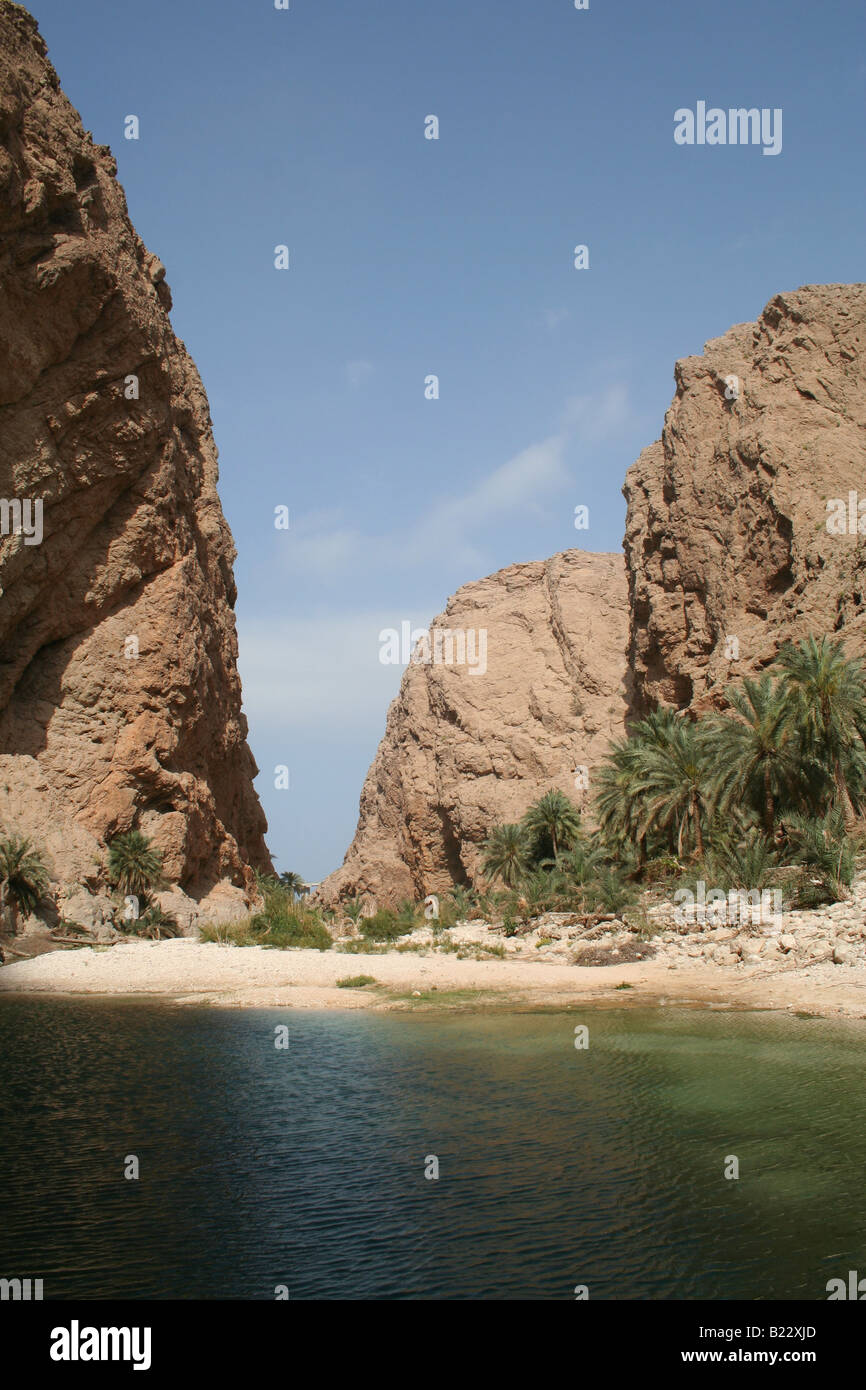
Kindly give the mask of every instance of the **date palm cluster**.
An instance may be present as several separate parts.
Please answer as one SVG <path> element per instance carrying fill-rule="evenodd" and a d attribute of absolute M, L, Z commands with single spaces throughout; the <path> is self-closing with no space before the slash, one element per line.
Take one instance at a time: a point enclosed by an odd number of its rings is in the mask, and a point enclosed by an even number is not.
<path fill-rule="evenodd" d="M 607 878 L 608 896 L 617 894 L 616 883 L 640 884 L 660 862 L 674 870 L 703 865 L 716 881 L 749 888 L 762 887 L 781 865 L 800 866 L 800 900 L 842 896 L 852 877 L 858 820 L 866 804 L 866 674 L 859 660 L 847 658 L 842 641 L 826 638 L 785 645 L 767 671 L 725 691 L 725 711 L 696 718 L 668 709 L 655 710 L 633 726 L 628 737 L 614 744 L 596 776 L 592 831 L 583 829 L 575 805 L 560 791 L 547 792 L 518 823 L 494 826 L 484 846 L 483 865 L 488 878 L 512 890 L 538 888 L 538 874 L 548 873 L 549 896 L 562 896 Z"/>

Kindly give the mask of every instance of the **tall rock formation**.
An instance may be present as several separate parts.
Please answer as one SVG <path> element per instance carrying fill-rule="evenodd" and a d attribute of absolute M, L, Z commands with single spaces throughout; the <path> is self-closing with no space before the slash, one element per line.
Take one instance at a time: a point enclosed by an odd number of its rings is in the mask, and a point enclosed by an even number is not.
<path fill-rule="evenodd" d="M 460 589 L 431 627 L 430 659 L 408 664 L 398 696 L 389 709 L 385 734 L 362 790 L 358 830 L 341 868 L 324 882 L 319 894 L 326 902 L 342 895 L 368 894 L 381 903 L 417 897 L 478 878 L 481 845 L 494 821 L 517 820 L 537 796 L 557 785 L 581 806 L 587 799 L 580 768 L 593 769 L 612 737 L 622 734 L 625 715 L 626 579 L 621 557 L 573 550 L 541 562 L 515 565 Z M 436 659 L 436 630 L 465 634 L 467 661 L 457 665 L 458 648 L 455 641 L 452 664 Z M 486 633 L 486 670 L 478 659 L 481 633 Z M 442 638 L 442 657 L 450 651 Z"/>
<path fill-rule="evenodd" d="M 257 770 L 247 744 L 236 661 L 234 548 L 217 496 L 217 459 L 206 396 L 194 366 L 169 324 L 171 300 L 163 266 L 143 245 L 130 222 L 111 151 L 94 143 L 62 91 L 33 18 L 20 6 L 0 0 L 0 648 L 0 828 L 30 834 L 49 854 L 58 881 L 94 883 L 109 838 L 136 825 L 163 851 L 167 876 L 199 895 L 220 879 L 249 884 L 252 865 L 270 865 L 263 837 L 266 826 L 252 783 Z"/>
<path fill-rule="evenodd" d="M 675 366 L 676 392 L 659 441 L 646 449 L 628 473 L 624 490 L 628 503 L 624 571 L 618 557 L 570 552 L 544 564 L 519 565 L 460 590 L 444 615 L 450 625 L 488 625 L 491 635 L 490 677 L 481 679 L 436 666 L 409 668 L 363 791 L 358 831 L 341 868 L 322 885 L 325 897 L 365 890 L 382 901 L 432 891 L 478 876 L 480 844 L 493 822 L 516 818 L 539 793 L 556 784 L 580 802 L 570 771 L 577 764 L 592 766 L 628 720 L 659 704 L 698 710 L 722 702 L 725 684 L 767 666 L 783 642 L 813 633 L 842 636 L 851 655 L 866 652 L 866 285 L 810 286 L 774 297 L 755 324 L 739 325 Z"/>
<path fill-rule="evenodd" d="M 809 286 L 773 297 L 755 324 L 740 324 L 675 366 L 676 396 L 667 413 L 661 440 L 644 450 L 627 475 L 624 491 L 629 505 L 625 541 L 631 620 L 628 660 L 634 677 L 637 712 L 659 704 L 700 707 L 719 702 L 725 683 L 766 666 L 784 641 L 813 633 L 842 635 L 851 654 L 866 654 L 866 379 L 866 284 Z M 848 531 L 849 502 L 853 500 L 854 531 Z M 860 499 L 864 513 L 858 534 L 856 516 Z"/>

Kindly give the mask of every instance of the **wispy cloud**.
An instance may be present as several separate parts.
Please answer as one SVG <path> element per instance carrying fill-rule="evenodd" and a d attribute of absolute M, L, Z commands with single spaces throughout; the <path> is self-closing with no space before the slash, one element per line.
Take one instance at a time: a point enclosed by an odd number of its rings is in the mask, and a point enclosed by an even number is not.
<path fill-rule="evenodd" d="M 403 520 L 393 531 L 373 537 L 345 523 L 337 512 L 294 518 L 289 563 L 292 570 L 324 578 L 343 577 L 361 563 L 365 573 L 397 571 L 409 565 L 432 564 L 446 552 L 451 563 L 470 568 L 485 564 L 484 551 L 477 538 L 484 535 L 491 523 L 513 516 L 542 516 L 549 502 L 573 483 L 566 461 L 567 451 L 595 445 L 618 432 L 630 420 L 626 386 L 616 383 L 597 395 L 576 395 L 566 400 L 556 432 L 520 451 L 463 492 L 430 504 L 407 526 Z"/>
<path fill-rule="evenodd" d="M 380 663 L 380 632 L 408 619 L 413 628 L 427 628 L 437 609 L 424 614 L 382 610 L 343 615 L 287 617 L 273 621 L 254 618 L 239 622 L 239 667 L 242 679 L 244 708 L 251 725 L 261 734 L 274 730 L 368 729 L 373 721 L 384 725 L 386 707 L 397 692 L 404 668 Z"/>

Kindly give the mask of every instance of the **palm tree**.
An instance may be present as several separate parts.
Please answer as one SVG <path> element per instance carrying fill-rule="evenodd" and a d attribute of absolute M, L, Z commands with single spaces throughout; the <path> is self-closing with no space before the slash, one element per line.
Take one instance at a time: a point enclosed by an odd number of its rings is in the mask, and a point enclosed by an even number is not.
<path fill-rule="evenodd" d="M 32 846 L 28 839 L 13 835 L 0 842 L 0 921 L 5 921 L 8 913 L 12 934 L 16 935 L 18 914 L 34 912 L 48 888 L 48 873 L 41 856 Z"/>
<path fill-rule="evenodd" d="M 287 890 L 293 900 L 301 897 L 308 891 L 308 887 L 305 881 L 298 873 L 291 871 L 284 871 L 279 876 L 279 881 L 283 888 Z"/>
<path fill-rule="evenodd" d="M 597 844 L 581 841 L 568 851 L 560 854 L 556 862 L 556 868 L 567 886 L 583 887 L 594 879 L 603 866 L 603 854 Z"/>
<path fill-rule="evenodd" d="M 706 737 L 701 726 L 669 709 L 655 712 L 635 726 L 628 752 L 619 749 L 618 757 L 620 776 L 604 782 L 609 822 L 630 831 L 639 843 L 654 831 L 665 833 L 681 856 L 686 841 L 693 841 L 698 858 L 704 858 L 703 822 L 711 805 L 706 754 Z M 636 804 L 625 813 L 622 803 L 625 797 Z"/>
<path fill-rule="evenodd" d="M 530 848 L 526 832 L 522 824 L 505 823 L 494 827 L 483 847 L 483 871 L 492 880 L 498 876 L 507 887 L 514 887 L 530 867 Z"/>
<path fill-rule="evenodd" d="M 605 842 L 614 848 L 637 840 L 639 862 L 642 866 L 646 858 L 646 834 L 638 835 L 640 804 L 637 794 L 637 779 L 640 766 L 640 737 L 636 729 L 634 737 L 614 742 L 597 773 L 596 782 L 595 810 L 601 834 Z"/>
<path fill-rule="evenodd" d="M 701 726 L 669 709 L 654 711 L 633 727 L 630 738 L 613 746 L 597 777 L 596 807 L 601 833 L 609 843 L 634 841 L 638 844 L 639 866 L 645 862 L 648 835 L 662 832 L 681 856 L 685 840 L 693 839 L 698 858 L 704 857 L 703 822 L 711 804 L 705 745 L 706 737 Z"/>
<path fill-rule="evenodd" d="M 790 697 L 785 688 L 764 674 L 758 682 L 745 678 L 741 689 L 732 688 L 725 693 L 738 718 L 725 716 L 709 720 L 706 726 L 706 751 L 711 765 L 710 784 L 722 812 L 746 799 L 762 819 L 764 834 L 773 835 L 777 804 L 780 798 L 789 797 L 800 778 L 801 764 L 799 742 L 790 718 Z"/>
<path fill-rule="evenodd" d="M 520 895 L 519 906 L 533 915 L 553 908 L 557 894 L 556 875 L 552 875 L 540 869 L 536 869 L 524 876 L 520 884 Z"/>
<path fill-rule="evenodd" d="M 360 897 L 356 896 L 343 903 L 343 910 L 347 918 L 355 924 L 359 921 L 363 910 L 363 904 Z"/>
<path fill-rule="evenodd" d="M 837 901 L 848 894 L 854 871 L 854 856 L 853 847 L 845 832 L 844 815 L 840 808 L 833 807 L 821 818 L 798 815 L 786 819 L 785 828 L 793 862 L 805 866 L 809 888 L 817 887 L 830 898 Z"/>
<path fill-rule="evenodd" d="M 557 789 L 552 789 L 531 806 L 522 819 L 522 825 L 533 843 L 536 858 L 543 854 L 548 842 L 555 860 L 560 850 L 568 848 L 577 840 L 580 832 L 580 815 L 576 807 L 564 793 Z"/>
<path fill-rule="evenodd" d="M 866 734 L 866 675 L 859 660 L 846 658 L 842 640 L 834 641 L 824 636 L 819 642 L 812 636 L 795 645 L 788 643 L 780 652 L 776 661 L 788 680 L 790 717 L 800 736 L 804 751 L 823 762 L 831 776 L 847 829 L 855 819 L 852 791 L 859 799 L 866 781 L 866 758 L 863 751 Z"/>
<path fill-rule="evenodd" d="M 146 898 L 148 891 L 158 885 L 162 877 L 162 855 L 140 831 L 132 830 L 113 839 L 109 846 L 109 876 L 121 894 Z"/>
<path fill-rule="evenodd" d="M 725 831 L 715 825 L 709 857 L 709 863 L 713 878 L 719 886 L 759 890 L 767 886 L 776 878 L 780 860 L 772 840 L 755 824 L 747 825 L 735 809 L 730 818 L 731 823 Z"/>

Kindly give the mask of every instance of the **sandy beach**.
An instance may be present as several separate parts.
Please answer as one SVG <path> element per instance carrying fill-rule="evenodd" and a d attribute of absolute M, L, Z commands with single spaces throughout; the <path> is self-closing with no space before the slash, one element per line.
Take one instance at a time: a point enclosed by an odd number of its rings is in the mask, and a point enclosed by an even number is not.
<path fill-rule="evenodd" d="M 130 941 L 111 947 L 56 951 L 5 966 L 0 972 L 0 993 L 155 997 L 179 1004 L 312 1009 L 396 1009 L 489 1007 L 567 1007 L 587 1001 L 787 1010 L 866 1019 L 866 963 L 841 967 L 828 961 L 803 966 L 796 963 L 742 965 L 733 969 L 702 960 L 674 963 L 659 958 L 621 965 L 589 966 L 520 960 L 472 960 L 441 953 L 390 952 L 373 955 L 241 947 L 180 939 L 158 942 Z M 376 983 L 362 988 L 338 987 L 338 981 L 360 975 L 372 976 Z"/>

